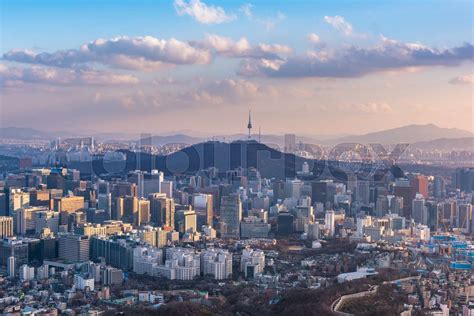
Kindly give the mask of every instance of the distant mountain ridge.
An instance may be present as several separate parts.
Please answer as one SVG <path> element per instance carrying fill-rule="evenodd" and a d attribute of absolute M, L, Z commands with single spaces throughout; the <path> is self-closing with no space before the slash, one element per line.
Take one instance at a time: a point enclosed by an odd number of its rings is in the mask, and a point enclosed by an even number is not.
<path fill-rule="evenodd" d="M 302 136 L 296 135 L 296 143 L 302 142 L 309 144 L 321 144 L 327 146 L 333 146 L 337 144 L 348 143 L 359 143 L 363 144 L 374 143 L 388 144 L 407 143 L 419 146 L 428 146 L 428 144 L 416 144 L 436 140 L 444 146 L 450 145 L 447 139 L 460 139 L 453 143 L 455 149 L 464 143 L 468 146 L 470 142 L 462 139 L 474 137 L 474 133 L 468 131 L 455 128 L 442 128 L 432 124 L 425 125 L 411 125 L 360 135 L 354 135 L 336 138 L 330 138 L 322 136 Z M 6 128 L 0 128 L 0 138 L 20 139 L 24 140 L 33 139 L 50 140 L 60 138 L 93 136 L 102 141 L 112 141 L 117 140 L 138 142 L 139 138 L 134 134 L 116 133 L 94 133 L 88 134 L 84 133 L 81 135 L 63 132 L 46 132 L 31 128 L 27 128 L 8 127 Z M 246 134 L 217 135 L 213 137 L 196 137 L 181 133 L 167 135 L 151 135 L 151 144 L 160 146 L 173 143 L 179 143 L 191 145 L 212 140 L 229 142 L 248 139 Z M 266 144 L 273 144 L 283 148 L 285 139 L 284 135 L 261 134 L 263 135 L 252 134 L 251 138 Z M 150 142 L 150 139 L 144 139 L 145 142 Z"/>
<path fill-rule="evenodd" d="M 447 139 L 460 138 L 473 137 L 474 134 L 468 131 L 455 128 L 442 128 L 432 124 L 428 124 L 424 125 L 411 125 L 370 133 L 363 135 L 358 135 L 345 137 L 332 140 L 331 143 L 335 144 L 340 143 L 360 143 L 364 144 L 371 143 L 394 144 L 399 143 L 413 143 L 430 141 L 438 139 Z"/>
<path fill-rule="evenodd" d="M 474 151 L 474 137 L 465 137 L 463 138 L 445 138 L 437 139 L 429 141 L 421 142 L 414 143 L 410 145 L 410 148 L 413 148 L 427 150 L 469 150 Z"/>

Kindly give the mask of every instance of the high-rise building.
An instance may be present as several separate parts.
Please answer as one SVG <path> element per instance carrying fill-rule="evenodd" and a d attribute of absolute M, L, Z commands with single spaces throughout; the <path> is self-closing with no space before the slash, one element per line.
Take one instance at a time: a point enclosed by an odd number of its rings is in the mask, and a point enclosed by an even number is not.
<path fill-rule="evenodd" d="M 460 204 L 458 205 L 457 206 L 457 224 L 456 226 L 461 229 L 466 233 L 469 233 L 472 219 L 472 204 Z"/>
<path fill-rule="evenodd" d="M 24 192 L 20 189 L 10 189 L 9 192 L 9 209 L 10 215 L 14 214 L 15 211 L 19 209 L 29 207 L 30 205 L 30 196 L 29 192 Z"/>
<path fill-rule="evenodd" d="M 428 178 L 425 176 L 421 175 L 417 175 L 411 179 L 412 194 L 414 196 L 418 193 L 422 195 L 425 199 L 429 197 L 428 184 Z"/>
<path fill-rule="evenodd" d="M 206 194 L 200 193 L 195 195 L 194 193 L 192 203 L 193 207 L 196 212 L 197 216 L 197 222 L 199 228 L 204 225 L 208 226 L 212 226 L 213 212 L 213 196 L 210 194 Z"/>
<path fill-rule="evenodd" d="M 126 223 L 135 224 L 136 222 L 138 210 L 138 198 L 134 196 L 125 196 L 119 198 L 118 206 L 123 207 L 121 220 Z M 119 209 L 117 212 L 120 213 Z"/>
<path fill-rule="evenodd" d="M 9 216 L 0 216 L 0 237 L 1 239 L 13 236 L 13 218 Z"/>
<path fill-rule="evenodd" d="M 234 194 L 227 196 L 223 196 L 221 200 L 220 214 L 221 232 L 221 238 L 240 238 L 240 224 L 242 217 L 242 204 L 239 195 Z"/>
<path fill-rule="evenodd" d="M 137 221 L 134 223 L 137 225 L 145 224 L 150 222 L 150 201 L 145 199 L 142 199 L 138 200 L 138 206 Z"/>
<path fill-rule="evenodd" d="M 149 195 L 150 205 L 151 220 L 155 225 L 160 226 L 166 226 L 174 229 L 175 221 L 175 204 L 173 199 L 167 198 L 164 194 L 156 193 Z"/>
<path fill-rule="evenodd" d="M 389 211 L 389 200 L 387 196 L 383 195 L 379 195 L 377 198 L 376 203 L 376 214 L 378 217 L 382 217 L 388 213 Z"/>
<path fill-rule="evenodd" d="M 37 212 L 49 210 L 47 207 L 27 207 L 15 211 L 16 233 L 20 235 L 31 235 L 35 234 L 35 226 L 36 228 L 35 219 L 35 215 Z"/>
<path fill-rule="evenodd" d="M 177 227 L 176 225 L 177 230 L 181 233 L 185 233 L 192 234 L 196 232 L 197 232 L 197 226 L 198 228 L 197 219 L 197 215 L 195 211 L 191 209 L 191 207 L 187 210 L 180 210 L 176 212 L 176 217 Z"/>
<path fill-rule="evenodd" d="M 203 275 L 212 275 L 215 279 L 220 280 L 232 277 L 232 255 L 229 251 L 221 249 L 210 248 L 200 253 L 201 261 L 201 270 Z"/>
<path fill-rule="evenodd" d="M 252 279 L 263 273 L 265 266 L 265 255 L 263 251 L 258 249 L 245 248 L 242 252 L 241 261 L 240 267 L 242 272 L 244 272 L 246 278 Z"/>
<path fill-rule="evenodd" d="M 433 201 L 427 201 L 425 207 L 426 205 L 428 217 L 428 225 L 432 231 L 436 232 L 438 230 L 439 226 L 439 211 L 437 203 Z"/>
<path fill-rule="evenodd" d="M 335 232 L 335 212 L 332 210 L 328 210 L 325 214 L 325 229 L 329 230 L 328 231 L 328 235 L 332 237 L 334 236 Z"/>
<path fill-rule="evenodd" d="M 445 181 L 443 177 L 439 176 L 435 176 L 433 183 L 433 194 L 435 198 L 441 198 L 445 196 Z"/>
<path fill-rule="evenodd" d="M 173 182 L 171 181 L 162 181 L 161 184 L 161 188 L 160 193 L 165 193 L 167 198 L 172 198 L 173 196 Z"/>
<path fill-rule="evenodd" d="M 89 236 L 83 236 L 77 235 L 67 234 L 59 236 L 58 251 L 58 257 L 66 262 L 71 263 L 77 263 L 87 261 L 89 260 L 89 255 L 90 243 Z"/>
<path fill-rule="evenodd" d="M 426 225 L 428 224 L 428 215 L 427 208 L 425 205 L 425 200 L 422 194 L 417 194 L 415 199 L 412 202 L 412 219 L 416 222 L 414 223 Z"/>
<path fill-rule="evenodd" d="M 24 264 L 28 264 L 29 260 L 29 253 L 28 244 L 22 240 L 12 239 L 3 239 L 0 244 L 0 262 L 1 266 L 6 267 L 9 257 L 14 257 L 15 267 L 17 268 Z"/>
<path fill-rule="evenodd" d="M 145 197 L 149 196 L 149 194 L 153 193 L 157 193 L 161 192 L 161 185 L 164 180 L 164 173 L 157 170 L 151 170 L 151 173 L 145 173 L 144 176 L 144 191 L 143 193 Z"/>

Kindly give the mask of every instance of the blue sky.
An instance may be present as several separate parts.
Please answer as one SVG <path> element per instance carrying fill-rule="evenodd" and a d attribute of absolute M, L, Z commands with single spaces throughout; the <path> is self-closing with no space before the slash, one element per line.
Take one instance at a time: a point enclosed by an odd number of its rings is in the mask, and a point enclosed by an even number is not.
<path fill-rule="evenodd" d="M 20 47 L 39 48 L 49 50 L 69 48 L 100 37 L 152 35 L 162 38 L 175 37 L 182 40 L 198 37 L 210 32 L 235 37 L 246 36 L 251 40 L 279 40 L 301 46 L 305 34 L 311 30 L 323 34 L 331 35 L 331 28 L 322 20 L 325 15 L 341 15 L 351 22 L 358 31 L 370 33 L 376 36 L 379 34 L 405 41 L 415 42 L 420 41 L 432 45 L 450 45 L 472 40 L 473 22 L 472 1 L 281 1 L 207 1 L 207 3 L 222 6 L 228 11 L 238 14 L 241 6 L 246 3 L 252 3 L 254 14 L 264 19 L 274 17 L 279 11 L 287 17 L 271 31 L 267 31 L 256 22 L 243 18 L 220 25 L 201 25 L 189 18 L 180 18 L 176 12 L 171 1 L 33 1 L 33 0 L 2 1 L 2 51 Z"/>
<path fill-rule="evenodd" d="M 415 123 L 435 123 L 442 126 L 472 129 L 472 104 L 473 1 L 222 1 L 200 0 L 122 1 L 20 1 L 2 1 L 1 8 L 2 101 L 2 124 L 29 126 L 36 117 L 35 109 L 49 110 L 63 118 L 87 104 L 96 115 L 58 128 L 86 129 L 110 131 L 126 129 L 134 133 L 153 118 L 164 119 L 179 116 L 185 128 L 215 133 L 225 126 L 232 132 L 238 132 L 243 128 L 238 124 L 214 119 L 213 115 L 230 116 L 243 115 L 251 107 L 268 131 L 278 133 L 287 131 L 282 117 L 291 119 L 293 132 L 309 134 L 358 133 Z M 168 123 L 150 127 L 150 132 L 170 132 L 184 128 Z M 90 49 L 100 49 L 99 56 L 81 55 L 80 46 L 92 42 Z M 171 38 L 179 41 L 167 51 L 155 51 L 160 39 L 170 43 Z M 172 56 L 185 46 L 195 56 Z M 64 61 L 62 50 L 70 50 L 75 57 Z M 453 109 L 449 120 L 435 113 Z M 338 126 L 334 124 L 344 113 L 346 125 Z M 319 114 L 310 121 L 304 111 Z M 207 114 L 204 119 L 196 121 L 196 113 Z M 97 125 L 112 116 L 115 122 Z M 154 45 L 153 52 L 140 50 Z M 224 43 L 229 46 L 223 51 L 218 50 Z M 373 85 L 382 85 L 376 94 Z M 41 57 L 43 53 L 48 53 L 48 61 Z M 28 52 L 29 56 L 19 55 L 19 51 Z M 239 45 L 249 45 L 243 52 Z M 31 117 L 24 115 L 25 110 L 31 112 Z M 117 43 L 119 36 L 127 38 Z"/>

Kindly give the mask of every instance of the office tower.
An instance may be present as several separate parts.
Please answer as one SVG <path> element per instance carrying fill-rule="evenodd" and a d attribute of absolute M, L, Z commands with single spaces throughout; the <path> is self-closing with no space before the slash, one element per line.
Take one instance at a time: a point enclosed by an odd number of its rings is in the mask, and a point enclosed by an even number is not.
<path fill-rule="evenodd" d="M 445 181 L 443 177 L 439 176 L 435 176 L 433 183 L 433 194 L 435 198 L 441 198 L 445 196 L 445 191 L 446 193 L 445 186 Z"/>
<path fill-rule="evenodd" d="M 472 204 L 460 204 L 458 205 L 457 206 L 457 227 L 463 230 L 463 232 L 468 233 L 469 233 L 472 219 Z"/>
<path fill-rule="evenodd" d="M 15 215 L 16 221 L 16 233 L 20 235 L 31 235 L 35 234 L 35 214 L 36 212 L 48 210 L 48 207 L 29 207 L 17 210 Z"/>
<path fill-rule="evenodd" d="M 136 224 L 137 221 L 136 221 L 138 209 L 138 198 L 134 196 L 126 196 L 120 198 L 123 199 L 123 204 L 121 202 L 120 205 L 123 205 L 123 209 L 122 221 L 125 223 Z"/>
<path fill-rule="evenodd" d="M 112 211 L 112 197 L 110 193 L 106 193 L 102 194 L 99 194 L 98 197 L 98 207 L 96 207 L 100 210 L 104 210 L 109 216 L 110 218 Z"/>
<path fill-rule="evenodd" d="M 59 229 L 60 220 L 59 219 L 59 212 L 55 212 L 50 210 L 40 210 L 36 212 L 35 211 L 34 217 L 35 215 L 34 222 L 35 230 L 35 234 L 40 234 L 43 230 L 44 229 L 49 229 L 52 233 L 57 234 Z"/>
<path fill-rule="evenodd" d="M 2 193 L 0 189 L 0 216 L 6 216 L 10 215 L 9 212 L 9 198 L 7 193 L 3 192 Z"/>
<path fill-rule="evenodd" d="M 383 195 L 379 195 L 377 198 L 376 203 L 376 214 L 378 217 L 382 217 L 388 213 L 389 211 L 389 201 L 388 197 Z"/>
<path fill-rule="evenodd" d="M 135 224 L 138 225 L 145 224 L 150 222 L 150 201 L 145 199 L 142 199 L 138 200 L 138 209 L 137 220 Z"/>
<path fill-rule="evenodd" d="M 38 190 L 34 189 L 29 191 L 30 197 L 30 205 L 33 206 L 50 206 L 50 194 L 49 190 Z"/>
<path fill-rule="evenodd" d="M 328 210 L 325 214 L 325 229 L 329 230 L 328 231 L 328 235 L 332 237 L 334 236 L 335 232 L 335 212 L 332 210 Z"/>
<path fill-rule="evenodd" d="M 137 186 L 135 183 L 123 182 L 117 182 L 112 185 L 112 199 L 122 196 L 133 196 L 137 197 L 138 195 L 138 191 Z"/>
<path fill-rule="evenodd" d="M 128 176 L 128 182 L 136 184 L 137 188 L 137 197 L 142 198 L 140 197 L 144 197 L 144 184 L 145 182 L 144 177 L 144 173 L 141 171 L 137 170 L 133 172 L 131 172 Z"/>
<path fill-rule="evenodd" d="M 458 168 L 453 175 L 453 183 L 457 189 L 460 189 L 461 191 L 468 192 L 472 192 L 474 189 L 474 168 Z"/>
<path fill-rule="evenodd" d="M 311 181 L 312 196 L 311 196 L 313 203 L 319 202 L 325 204 L 327 201 L 327 191 L 328 181 L 313 181 L 312 183 Z"/>
<path fill-rule="evenodd" d="M 195 195 L 194 193 L 192 203 L 193 207 L 196 212 L 197 216 L 197 224 L 199 228 L 204 225 L 208 226 L 212 226 L 213 212 L 213 196 L 210 194 L 206 194 L 200 193 Z"/>
<path fill-rule="evenodd" d="M 403 197 L 399 196 L 392 196 L 390 200 L 390 209 L 392 214 L 398 214 L 399 216 L 403 216 L 404 201 Z"/>
<path fill-rule="evenodd" d="M 427 201 L 425 207 L 426 205 L 428 217 L 428 225 L 432 231 L 436 232 L 438 230 L 439 226 L 439 211 L 437 203 L 433 201 Z"/>
<path fill-rule="evenodd" d="M 425 200 L 422 194 L 417 194 L 415 198 L 412 202 L 412 218 L 415 222 L 416 223 L 426 225 L 428 222 L 428 218 L 427 209 L 425 205 Z"/>
<path fill-rule="evenodd" d="M 402 197 L 404 202 L 403 205 L 403 214 L 398 214 L 408 218 L 411 216 L 412 207 L 412 203 L 411 202 L 414 198 L 415 197 L 412 192 L 413 192 L 412 188 L 408 179 L 397 179 L 395 183 L 394 190 L 394 195 L 400 197 Z"/>
<path fill-rule="evenodd" d="M 59 236 L 58 249 L 58 257 L 68 263 L 77 263 L 87 261 L 89 260 L 89 251 L 90 247 L 89 240 L 89 236 L 83 236 L 68 234 Z"/>
<path fill-rule="evenodd" d="M 303 186 L 304 183 L 300 180 L 287 180 L 285 183 L 285 197 L 290 198 L 296 198 L 296 199 L 300 198 L 301 194 L 301 190 Z"/>
<path fill-rule="evenodd" d="M 155 225 L 160 226 L 165 226 L 170 227 L 174 230 L 175 214 L 175 205 L 173 199 L 165 197 L 165 194 L 156 193 L 156 194 L 149 194 L 150 206 L 151 220 Z"/>
<path fill-rule="evenodd" d="M 117 197 L 116 199 L 115 206 L 116 207 L 112 208 L 111 217 L 112 220 L 122 220 L 123 214 L 124 214 L 125 202 L 125 198 L 123 197 Z"/>
<path fill-rule="evenodd" d="M 363 180 L 358 180 L 357 179 L 355 193 L 356 191 L 356 201 L 361 203 L 363 205 L 368 205 L 370 201 L 370 185 L 369 181 Z"/>
<path fill-rule="evenodd" d="M 30 196 L 29 192 L 24 192 L 20 189 L 10 189 L 9 192 L 9 209 L 10 215 L 14 214 L 15 211 L 19 209 L 29 207 L 30 205 Z"/>
<path fill-rule="evenodd" d="M 275 180 L 275 182 L 273 184 L 273 202 L 276 203 L 277 203 L 278 200 L 283 200 L 285 197 L 285 182 L 281 180 Z"/>
<path fill-rule="evenodd" d="M 98 195 L 103 194 L 105 195 L 110 193 L 110 186 L 108 181 L 100 180 L 96 183 L 97 191 Z"/>
<path fill-rule="evenodd" d="M 29 260 L 28 244 L 22 240 L 10 239 L 3 239 L 0 244 L 0 262 L 2 267 L 7 267 L 8 257 L 14 257 L 15 261 L 15 267 L 17 268 L 21 265 L 28 264 Z"/>
<path fill-rule="evenodd" d="M 157 170 L 151 170 L 151 173 L 145 173 L 144 176 L 144 193 L 143 193 L 145 197 L 152 193 L 157 193 L 161 192 L 161 185 L 164 180 L 164 173 Z"/>
<path fill-rule="evenodd" d="M 177 222 L 176 229 L 181 233 L 185 233 L 192 234 L 196 232 L 197 232 L 197 226 L 198 228 L 197 219 L 197 215 L 195 211 L 191 209 L 191 207 L 187 210 L 180 210 L 176 212 L 176 224 Z"/>
<path fill-rule="evenodd" d="M 428 179 L 426 176 L 420 175 L 416 175 L 416 176 L 412 178 L 410 182 L 411 182 L 412 192 L 413 196 L 418 193 L 422 195 L 425 199 L 429 197 L 428 184 Z"/>
<path fill-rule="evenodd" d="M 0 216 L 0 237 L 1 239 L 13 236 L 13 218 L 9 216 Z"/>
<path fill-rule="evenodd" d="M 203 275 L 210 275 L 214 277 L 215 280 L 220 280 L 232 277 L 232 254 L 228 250 L 209 248 L 200 253 L 200 257 L 201 267 L 201 271 Z"/>
<path fill-rule="evenodd" d="M 75 212 L 84 208 L 84 197 L 82 196 L 70 196 L 68 197 L 63 197 L 61 198 L 57 201 L 58 205 L 55 204 L 53 209 L 56 211 L 70 213 Z"/>
<path fill-rule="evenodd" d="M 446 201 L 444 202 L 439 204 L 440 212 L 440 218 L 444 225 L 451 225 L 456 217 L 456 203 L 452 201 Z"/>
<path fill-rule="evenodd" d="M 66 182 L 64 177 L 62 174 L 55 172 L 54 173 L 52 172 L 51 174 L 47 176 L 47 188 L 50 189 L 57 189 L 65 191 L 66 187 Z"/>
<path fill-rule="evenodd" d="M 240 238 L 240 223 L 242 216 L 242 204 L 239 195 L 233 194 L 228 196 L 223 196 L 221 199 L 220 215 L 221 229 L 221 238 Z"/>
<path fill-rule="evenodd" d="M 162 181 L 161 186 L 160 194 L 161 193 L 165 193 L 167 198 L 172 198 L 173 188 L 173 182 L 171 181 Z"/>
<path fill-rule="evenodd" d="M 279 236 L 284 236 L 292 234 L 294 231 L 294 216 L 291 214 L 287 212 L 280 212 L 277 217 L 277 232 Z"/>

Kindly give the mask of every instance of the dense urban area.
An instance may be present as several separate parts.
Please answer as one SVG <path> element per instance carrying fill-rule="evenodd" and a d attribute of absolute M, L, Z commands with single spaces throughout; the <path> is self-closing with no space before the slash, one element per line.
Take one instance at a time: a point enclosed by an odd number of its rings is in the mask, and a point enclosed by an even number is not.
<path fill-rule="evenodd" d="M 350 315 L 471 315 L 474 311 L 474 287 L 471 276 L 474 248 L 472 241 L 474 222 L 472 211 L 474 183 L 474 169 L 457 165 L 444 169 L 428 164 L 405 165 L 411 171 L 405 171 L 386 155 L 377 162 L 365 147 L 343 147 L 345 160 L 336 163 L 313 158 L 292 135 L 286 135 L 283 153 L 251 139 L 249 122 L 249 139 L 231 143 L 211 142 L 189 146 L 155 146 L 146 137 L 132 144 L 102 143 L 90 138 L 59 140 L 43 145 L 33 141 L 3 145 L 0 203 L 0 309 L 7 315 L 112 315 L 118 313 L 152 315 Z M 236 164 L 231 153 L 227 166 L 222 167 L 218 157 L 210 158 L 205 148 L 211 146 L 217 156 L 222 145 L 232 152 L 236 148 L 244 158 Z M 185 168 L 169 158 L 178 154 L 187 156 Z M 186 148 L 194 148 L 198 155 L 189 154 Z M 284 170 L 272 170 L 268 171 L 267 165 Z M 164 167 L 160 161 L 164 156 L 167 162 Z"/>

